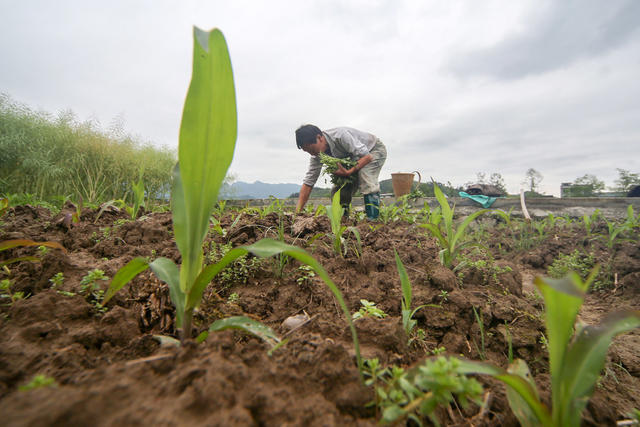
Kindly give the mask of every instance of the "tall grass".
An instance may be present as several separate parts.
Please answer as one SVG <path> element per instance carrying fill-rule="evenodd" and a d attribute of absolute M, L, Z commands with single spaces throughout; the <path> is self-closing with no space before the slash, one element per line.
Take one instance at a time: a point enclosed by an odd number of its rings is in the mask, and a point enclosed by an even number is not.
<path fill-rule="evenodd" d="M 138 180 L 140 168 L 144 167 L 144 185 L 150 200 L 164 198 L 169 193 L 172 167 L 176 160 L 176 153 L 167 149 L 160 149 L 144 143 L 118 130 L 103 131 L 97 122 L 91 121 L 79 122 L 71 111 L 63 112 L 56 116 L 43 112 L 37 112 L 22 104 L 17 103 L 5 94 L 0 94 L 0 193 L 9 194 L 31 193 L 39 199 L 52 201 L 62 196 L 77 200 L 81 198 L 86 202 L 100 202 L 113 199 L 128 199 L 133 202 L 132 185 Z"/>

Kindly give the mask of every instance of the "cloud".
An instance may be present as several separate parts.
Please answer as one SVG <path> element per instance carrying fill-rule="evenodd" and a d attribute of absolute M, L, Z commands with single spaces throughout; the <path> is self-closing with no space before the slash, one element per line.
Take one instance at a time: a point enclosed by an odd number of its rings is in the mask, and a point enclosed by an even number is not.
<path fill-rule="evenodd" d="M 466 77 L 475 76 L 487 76 L 499 79 L 515 79 L 534 74 L 540 74 L 564 67 L 582 59 L 600 55 L 624 45 L 640 27 L 640 2 L 633 0 L 615 0 L 604 3 L 599 0 L 567 0 L 536 3 L 536 7 L 542 6 L 542 10 L 531 10 L 530 15 L 521 18 L 527 21 L 522 31 L 485 48 L 458 53 L 449 60 L 448 69 L 458 76 Z"/>

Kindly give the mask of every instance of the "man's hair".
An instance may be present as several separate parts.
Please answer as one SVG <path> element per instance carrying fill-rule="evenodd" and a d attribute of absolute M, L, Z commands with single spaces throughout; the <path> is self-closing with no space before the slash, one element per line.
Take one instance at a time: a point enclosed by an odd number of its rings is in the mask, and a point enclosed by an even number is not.
<path fill-rule="evenodd" d="M 303 145 L 315 144 L 317 135 L 321 135 L 322 131 L 315 125 L 308 124 L 302 126 L 297 129 L 295 133 L 296 137 L 296 142 L 298 149 L 302 149 Z"/>

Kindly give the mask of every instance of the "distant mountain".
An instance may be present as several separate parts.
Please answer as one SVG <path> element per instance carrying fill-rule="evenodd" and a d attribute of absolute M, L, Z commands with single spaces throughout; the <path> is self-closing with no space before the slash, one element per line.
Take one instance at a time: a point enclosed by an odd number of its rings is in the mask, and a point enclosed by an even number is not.
<path fill-rule="evenodd" d="M 291 194 L 299 192 L 301 185 L 299 184 L 283 183 L 274 184 L 257 181 L 250 183 L 239 181 L 234 183 L 230 186 L 224 186 L 221 190 L 221 198 L 234 199 L 265 199 L 271 196 L 278 198 L 288 198 Z"/>

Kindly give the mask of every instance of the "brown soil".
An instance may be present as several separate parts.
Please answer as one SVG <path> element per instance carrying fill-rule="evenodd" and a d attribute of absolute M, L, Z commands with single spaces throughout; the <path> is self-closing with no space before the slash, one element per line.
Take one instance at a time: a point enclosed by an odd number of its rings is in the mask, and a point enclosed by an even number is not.
<path fill-rule="evenodd" d="M 68 251 L 49 250 L 39 262 L 21 262 L 0 273 L 0 279 L 11 279 L 13 292 L 24 292 L 28 297 L 0 307 L 0 410 L 3 425 L 27 426 L 60 425 L 376 425 L 375 411 L 368 405 L 374 392 L 360 383 L 350 333 L 334 297 L 320 279 L 299 280 L 303 273 L 295 261 L 287 263 L 280 277 L 274 258 L 254 263 L 244 283 L 219 282 L 212 284 L 196 317 L 194 336 L 218 318 L 244 314 L 264 322 L 282 336 L 288 331 L 280 324 L 289 316 L 307 312 L 314 320 L 289 335 L 290 341 L 269 357 L 266 344 L 257 338 L 230 331 L 213 334 L 201 345 L 192 341 L 181 347 L 159 342 L 154 335 L 175 336 L 174 313 L 167 286 L 146 270 L 109 301 L 107 313 L 101 313 L 88 297 L 80 295 L 81 279 L 92 269 L 101 269 L 109 277 L 135 256 L 181 259 L 173 239 L 170 213 L 149 214 L 129 223 L 123 213 L 85 210 L 78 224 L 65 221 L 65 211 L 54 216 L 44 209 L 24 206 L 11 209 L 1 220 L 0 240 L 25 238 L 60 242 Z M 437 243 L 416 225 L 399 222 L 380 226 L 364 222 L 357 225 L 363 241 L 359 258 L 351 249 L 344 258 L 332 254 L 328 219 L 307 217 L 292 237 L 293 215 L 283 216 L 286 241 L 305 248 L 320 262 L 341 290 L 352 313 L 359 310 L 361 298 L 374 302 L 389 315 L 383 319 L 366 318 L 356 322 L 364 358 L 377 357 L 385 365 L 411 366 L 430 356 L 432 350 L 443 346 L 448 354 L 480 360 L 480 329 L 472 308 L 481 311 L 486 335 L 486 358 L 497 365 L 506 366 L 508 323 L 515 356 L 527 360 L 545 400 L 549 401 L 548 358 L 540 339 L 545 331 L 542 314 L 543 304 L 532 283 L 533 277 L 544 273 L 556 256 L 578 249 L 589 251 L 604 265 L 609 259 L 618 278 L 617 285 L 588 295 L 580 320 L 592 324 L 612 309 L 640 307 L 640 250 L 637 233 L 609 250 L 602 240 L 588 238 L 580 226 L 557 227 L 527 250 L 519 249 L 517 237 L 495 227 L 486 227 L 489 250 L 501 268 L 495 275 L 480 268 L 461 268 L 462 277 L 439 264 Z M 640 408 L 640 330 L 617 338 L 609 351 L 606 368 L 584 415 L 586 425 L 612 425 L 633 408 Z M 443 410 L 438 414 L 444 425 L 518 425 L 506 401 L 504 386 L 489 378 L 479 377 L 490 397 L 488 409 Z M 252 243 L 264 237 L 276 238 L 279 220 L 276 213 L 263 218 L 245 212 L 235 224 L 230 213 L 220 220 L 226 235 L 211 232 L 207 241 L 237 245 Z M 398 250 L 413 284 L 414 305 L 441 304 L 441 308 L 424 308 L 416 315 L 427 336 L 408 347 L 400 318 L 401 291 L 393 250 Z M 59 386 L 22 391 L 18 387 L 28 383 L 37 373 L 53 377 Z M 36 247 L 1 252 L 1 259 L 38 254 Z M 65 283 L 53 289 L 49 279 L 62 271 Z"/>

